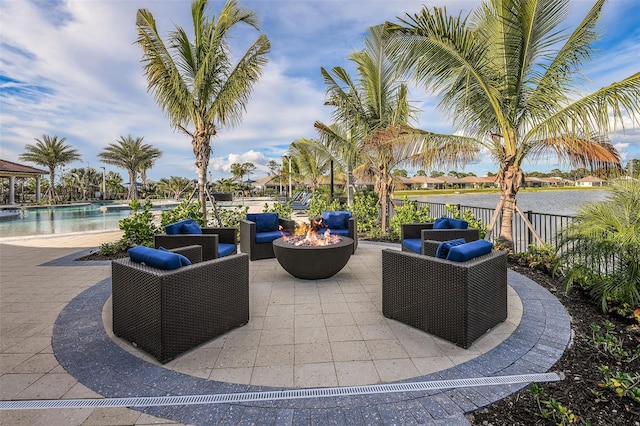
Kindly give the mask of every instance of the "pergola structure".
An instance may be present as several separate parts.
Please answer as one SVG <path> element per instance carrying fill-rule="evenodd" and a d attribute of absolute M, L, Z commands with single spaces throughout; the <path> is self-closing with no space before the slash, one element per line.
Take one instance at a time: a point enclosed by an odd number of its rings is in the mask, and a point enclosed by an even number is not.
<path fill-rule="evenodd" d="M 15 177 L 24 178 L 36 178 L 36 203 L 41 201 L 40 187 L 41 179 L 41 175 L 49 175 L 48 171 L 43 170 L 13 162 L 1 159 L 0 160 L 0 178 L 9 178 L 9 185 L 8 204 L 15 204 Z"/>

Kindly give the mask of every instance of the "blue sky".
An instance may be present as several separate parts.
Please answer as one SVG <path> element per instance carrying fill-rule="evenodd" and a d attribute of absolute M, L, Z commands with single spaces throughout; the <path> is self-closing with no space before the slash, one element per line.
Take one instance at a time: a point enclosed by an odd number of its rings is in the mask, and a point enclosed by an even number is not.
<path fill-rule="evenodd" d="M 0 0 L 0 158 L 16 162 L 26 146 L 44 134 L 61 137 L 80 152 L 82 160 L 66 167 L 105 167 L 126 176 L 125 171 L 100 163 L 97 154 L 122 136 L 144 137 L 144 141 L 162 150 L 164 154 L 147 175 L 152 179 L 173 176 L 197 178 L 190 140 L 186 135 L 174 131 L 146 88 L 147 82 L 142 70 L 140 48 L 136 43 L 135 17 L 137 9 L 146 8 L 153 13 L 163 38 L 178 25 L 190 28 L 190 0 L 98 0 L 54 1 Z M 222 129 L 212 141 L 212 154 L 209 169 L 213 178 L 230 177 L 229 168 L 232 163 L 252 162 L 258 167 L 251 178 L 267 175 L 267 163 L 272 159 L 279 163 L 292 140 L 317 137 L 313 124 L 316 119 L 330 124 L 330 109 L 323 105 L 325 90 L 319 67 L 343 66 L 350 70 L 348 55 L 361 48 L 368 27 L 418 11 L 423 6 L 446 5 L 450 13 L 469 12 L 481 2 L 474 0 L 457 1 L 321 0 L 239 0 L 242 6 L 256 11 L 263 31 L 270 39 L 272 48 L 263 77 L 256 86 L 241 125 L 232 129 Z M 637 0 L 610 0 L 605 6 L 599 29 L 603 36 L 597 45 L 599 51 L 583 74 L 590 79 L 583 85 L 586 93 L 638 72 L 640 65 L 640 6 Z M 435 109 L 437 101 L 422 89 L 413 88 L 411 98 L 422 110 L 417 127 L 434 132 L 453 132 L 445 115 Z M 611 135 L 625 163 L 630 159 L 640 157 L 640 129 L 635 125 Z M 245 26 L 231 43 L 237 54 L 243 53 L 259 33 Z M 575 24 L 594 3 L 590 0 L 577 0 L 572 3 L 572 13 L 567 25 Z M 482 176 L 498 169 L 488 157 L 464 168 Z M 569 169 L 552 161 L 525 165 L 525 170 Z M 210 1 L 210 12 L 217 15 L 224 1 Z"/>

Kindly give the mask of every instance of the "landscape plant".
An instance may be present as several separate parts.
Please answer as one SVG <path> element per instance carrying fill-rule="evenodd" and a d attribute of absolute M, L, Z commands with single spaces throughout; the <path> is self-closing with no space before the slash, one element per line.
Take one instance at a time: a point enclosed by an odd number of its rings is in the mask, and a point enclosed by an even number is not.
<path fill-rule="evenodd" d="M 480 219 L 476 218 L 472 210 L 466 209 L 462 214 L 457 206 L 447 203 L 445 206 L 446 211 L 450 213 L 452 218 L 463 220 L 467 222 L 469 227 L 472 228 L 478 229 L 480 239 L 484 239 L 487 232 L 488 226 L 482 223 Z"/>
<path fill-rule="evenodd" d="M 207 222 L 202 213 L 200 202 L 198 201 L 183 200 L 180 204 L 169 210 L 163 211 L 161 213 L 161 224 L 163 228 L 167 225 L 186 219 L 192 219 L 202 227 L 206 226 Z"/>
<path fill-rule="evenodd" d="M 354 196 L 354 203 L 352 207 L 353 214 L 356 218 L 358 233 L 366 233 L 372 237 L 379 237 L 383 234 L 380 221 L 380 212 L 378 206 L 378 200 L 376 192 L 364 191 L 358 191 Z"/>
<path fill-rule="evenodd" d="M 430 215 L 430 209 L 428 205 L 418 207 L 417 201 L 408 199 L 406 196 L 402 198 L 402 203 L 395 206 L 395 213 L 390 220 L 390 237 L 394 240 L 400 240 L 401 234 L 401 225 L 411 223 L 425 223 L 432 222 L 433 220 Z"/>
<path fill-rule="evenodd" d="M 606 200 L 585 205 L 578 212 L 574 221 L 559 234 L 562 270 L 566 276 L 566 287 L 567 291 L 575 287 L 586 291 L 601 308 L 605 311 L 616 305 L 627 304 L 635 308 L 640 306 L 640 222 L 640 181 L 621 181 L 613 185 Z"/>
<path fill-rule="evenodd" d="M 279 217 L 290 219 L 293 213 L 293 209 L 291 203 L 292 202 L 283 203 L 275 202 L 270 205 L 266 202 L 263 208 L 263 212 L 267 213 L 268 212 L 273 212 L 277 213 Z"/>
<path fill-rule="evenodd" d="M 338 199 L 330 200 L 330 196 L 315 192 L 309 201 L 308 217 L 313 218 L 320 216 L 323 211 L 338 211 L 344 209 Z"/>

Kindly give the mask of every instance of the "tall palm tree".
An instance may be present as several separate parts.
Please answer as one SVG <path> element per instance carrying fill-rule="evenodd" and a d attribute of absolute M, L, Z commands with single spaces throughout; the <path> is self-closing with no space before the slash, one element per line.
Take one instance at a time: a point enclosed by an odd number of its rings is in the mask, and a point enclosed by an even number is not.
<path fill-rule="evenodd" d="M 129 178 L 129 186 L 127 199 L 137 199 L 137 189 L 136 184 L 138 173 L 144 165 L 152 164 L 158 158 L 162 157 L 162 151 L 149 144 L 143 144 L 143 137 L 138 137 L 134 139 L 130 134 L 126 138 L 122 136 L 114 143 L 109 144 L 98 156 L 102 162 L 127 170 Z"/>
<path fill-rule="evenodd" d="M 206 219 L 206 196 L 205 189 L 207 169 L 211 153 L 210 140 L 223 127 L 233 127 L 240 122 L 254 85 L 258 80 L 267 61 L 266 56 L 270 49 L 270 42 L 262 33 L 233 67 L 231 59 L 231 51 L 228 41 L 232 29 L 240 22 L 259 30 L 254 12 L 241 8 L 236 0 L 227 1 L 216 21 L 206 16 L 207 0 L 194 0 L 191 7 L 195 41 L 190 41 L 184 29 L 178 26 L 169 36 L 168 49 L 158 33 L 153 15 L 146 9 L 138 9 L 136 23 L 138 31 L 138 42 L 143 52 L 144 70 L 148 80 L 148 89 L 153 92 L 156 101 L 169 118 L 171 125 L 190 137 L 198 171 L 198 189 L 203 214 Z"/>
<path fill-rule="evenodd" d="M 332 119 L 350 129 L 350 137 L 341 139 L 351 142 L 356 147 L 362 162 L 354 171 L 360 174 L 373 176 L 381 210 L 381 225 L 384 232 L 387 228 L 388 206 L 393 183 L 391 169 L 397 165 L 409 161 L 421 164 L 425 161 L 434 162 L 448 158 L 452 152 L 461 152 L 464 158 L 474 156 L 478 149 L 465 138 L 458 138 L 450 146 L 449 150 L 413 151 L 405 148 L 411 141 L 423 141 L 427 138 L 436 139 L 440 136 L 414 128 L 408 124 L 415 118 L 416 110 L 409 105 L 407 85 L 394 73 L 394 65 L 385 52 L 387 41 L 384 35 L 382 26 L 371 27 L 365 42 L 365 49 L 351 55 L 349 59 L 355 63 L 359 80 L 354 81 L 343 67 L 334 67 L 330 73 L 322 67 L 321 70 L 327 90 L 328 99 L 327 104 L 334 107 Z M 325 133 L 328 127 L 319 123 L 314 127 Z"/>
<path fill-rule="evenodd" d="M 574 166 L 618 168 L 620 163 L 619 155 L 606 136 L 628 116 L 636 123 L 639 104 L 640 72 L 580 98 L 583 65 L 590 59 L 596 37 L 595 27 L 605 0 L 598 0 L 572 32 L 564 31 L 561 26 L 569 13 L 569 0 L 493 0 L 485 2 L 466 17 L 448 15 L 444 8 L 426 9 L 384 26 L 392 36 L 390 52 L 396 59 L 398 67 L 440 98 L 440 108 L 448 113 L 457 129 L 478 140 L 479 145 L 488 151 L 498 165 L 497 179 L 500 185 L 502 221 L 499 238 L 508 246 L 513 244 L 512 221 L 518 191 L 524 182 L 523 162 L 553 156 Z"/>
<path fill-rule="evenodd" d="M 76 161 L 80 160 L 81 156 L 76 149 L 72 149 L 70 145 L 65 145 L 66 138 L 58 139 L 58 135 L 51 137 L 43 133 L 42 140 L 35 138 L 36 145 L 26 144 L 25 149 L 26 153 L 20 154 L 19 158 L 23 161 L 31 162 L 49 168 L 49 186 L 46 192 L 50 205 L 56 197 L 55 184 L 55 169 L 59 166 Z"/>

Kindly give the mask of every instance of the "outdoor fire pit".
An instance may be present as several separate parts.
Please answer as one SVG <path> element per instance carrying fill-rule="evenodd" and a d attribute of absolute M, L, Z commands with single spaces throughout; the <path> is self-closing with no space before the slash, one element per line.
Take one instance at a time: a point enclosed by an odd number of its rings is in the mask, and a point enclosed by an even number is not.
<path fill-rule="evenodd" d="M 315 245 L 303 242 L 304 236 L 280 238 L 273 241 L 273 245 L 275 256 L 282 267 L 288 272 L 295 277 L 303 279 L 312 280 L 328 278 L 339 272 L 347 263 L 353 251 L 353 239 L 346 237 L 339 237 L 324 245 Z"/>

